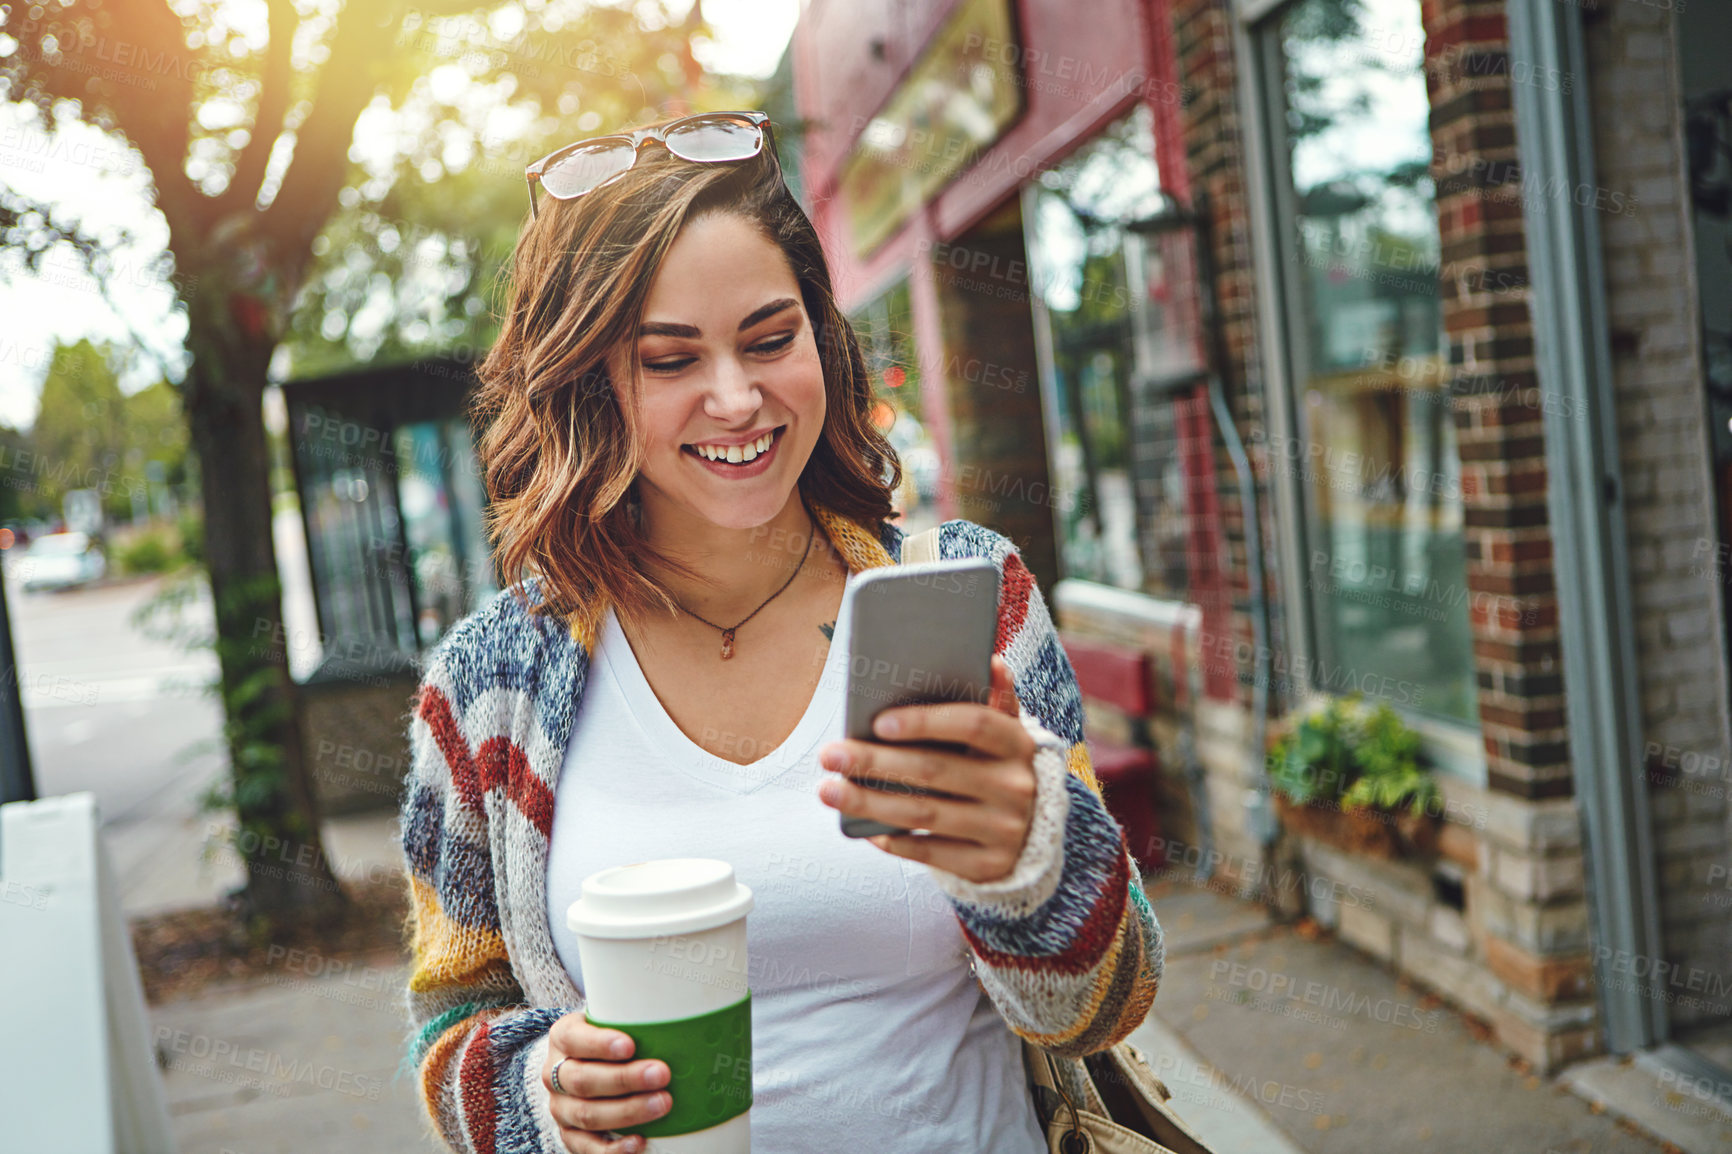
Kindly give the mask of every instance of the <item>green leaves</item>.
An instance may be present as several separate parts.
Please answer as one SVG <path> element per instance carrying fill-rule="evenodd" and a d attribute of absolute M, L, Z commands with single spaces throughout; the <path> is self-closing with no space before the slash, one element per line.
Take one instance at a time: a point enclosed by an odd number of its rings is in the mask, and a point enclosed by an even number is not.
<path fill-rule="evenodd" d="M 1407 804 L 1416 816 L 1434 807 L 1439 795 L 1434 779 L 1419 763 L 1421 739 L 1387 703 L 1366 712 L 1358 696 L 1328 699 L 1323 708 L 1297 716 L 1290 729 L 1270 751 L 1269 772 L 1272 787 L 1295 804 L 1338 803 L 1343 810 L 1371 807 L 1391 811 Z"/>

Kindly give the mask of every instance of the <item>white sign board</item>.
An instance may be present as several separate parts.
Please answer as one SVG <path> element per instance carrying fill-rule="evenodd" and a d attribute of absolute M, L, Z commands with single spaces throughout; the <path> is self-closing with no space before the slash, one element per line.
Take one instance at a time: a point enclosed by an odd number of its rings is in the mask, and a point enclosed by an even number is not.
<path fill-rule="evenodd" d="M 9 1150 L 83 1154 L 175 1154 L 161 1077 L 156 1066 L 141 981 L 116 893 L 113 871 L 101 838 L 94 794 L 82 793 L 0 806 L 0 1039 L 0 1144 Z"/>

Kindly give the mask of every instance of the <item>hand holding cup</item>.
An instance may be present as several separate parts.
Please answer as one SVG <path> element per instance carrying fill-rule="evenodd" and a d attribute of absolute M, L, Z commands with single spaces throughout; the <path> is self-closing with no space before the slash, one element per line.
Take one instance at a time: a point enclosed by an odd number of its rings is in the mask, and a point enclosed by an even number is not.
<path fill-rule="evenodd" d="M 642 1135 L 611 1136 L 611 1131 L 660 1118 L 672 1108 L 668 1092 L 658 1089 L 667 1085 L 671 1074 L 666 1063 L 654 1060 L 631 1061 L 636 1043 L 622 1031 L 595 1027 L 580 1010 L 560 1017 L 550 1028 L 547 1060 L 541 1078 L 550 1095 L 549 1107 L 566 1149 L 573 1154 L 623 1154 L 644 1149 L 646 1143 Z M 556 1066 L 560 1075 L 557 1091 L 552 1080 Z"/>

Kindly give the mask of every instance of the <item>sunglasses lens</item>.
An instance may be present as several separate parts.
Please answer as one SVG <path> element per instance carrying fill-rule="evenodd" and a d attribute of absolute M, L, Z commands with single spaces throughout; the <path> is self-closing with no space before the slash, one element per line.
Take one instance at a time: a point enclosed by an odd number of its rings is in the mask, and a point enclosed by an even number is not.
<path fill-rule="evenodd" d="M 613 141 L 589 144 L 570 152 L 541 174 L 541 184 L 548 193 L 557 198 L 570 198 L 587 191 L 631 167 L 634 152 L 626 142 Z"/>
<path fill-rule="evenodd" d="M 762 136 L 759 127 L 749 122 L 729 117 L 718 117 L 694 122 L 671 131 L 667 134 L 666 143 L 670 151 L 685 160 L 699 162 L 721 162 L 747 159 L 758 152 L 762 144 Z"/>

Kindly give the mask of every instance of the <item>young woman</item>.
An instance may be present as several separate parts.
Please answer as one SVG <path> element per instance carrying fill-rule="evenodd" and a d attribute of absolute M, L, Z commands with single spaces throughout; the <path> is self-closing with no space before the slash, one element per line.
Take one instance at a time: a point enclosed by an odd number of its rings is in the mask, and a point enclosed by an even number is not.
<path fill-rule="evenodd" d="M 666 1063 L 633 1059 L 630 1037 L 586 1023 L 580 960 L 563 913 L 595 870 L 660 857 L 720 857 L 755 894 L 748 929 L 753 1048 L 751 1129 L 755 1151 L 935 1150 L 1030 1154 L 1048 1149 L 1027 1085 L 1019 1038 L 1051 1049 L 1073 1087 L 1078 1057 L 1110 1047 L 1144 1019 L 1161 974 L 1162 934 L 1088 763 L 1079 694 L 1042 597 L 1009 539 L 964 519 L 941 527 L 941 555 L 991 557 L 1003 577 L 991 705 L 909 706 L 872 742 L 839 740 L 847 636 L 838 608 L 853 576 L 902 556 L 889 498 L 901 467 L 869 417 L 870 385 L 855 337 L 836 305 L 819 239 L 781 177 L 762 113 L 695 116 L 564 148 L 529 169 L 533 214 L 515 253 L 510 305 L 477 394 L 491 533 L 502 572 L 527 577 L 454 626 L 429 657 L 410 727 L 412 766 L 401 818 L 412 891 L 408 1054 L 436 1132 L 455 1151 L 641 1150 L 642 1138 L 617 1133 L 668 1111 Z M 850 781 L 861 773 L 914 781 L 957 795 L 956 801 L 888 795 Z M 839 832 L 839 811 L 929 833 L 852 839 Z"/>

